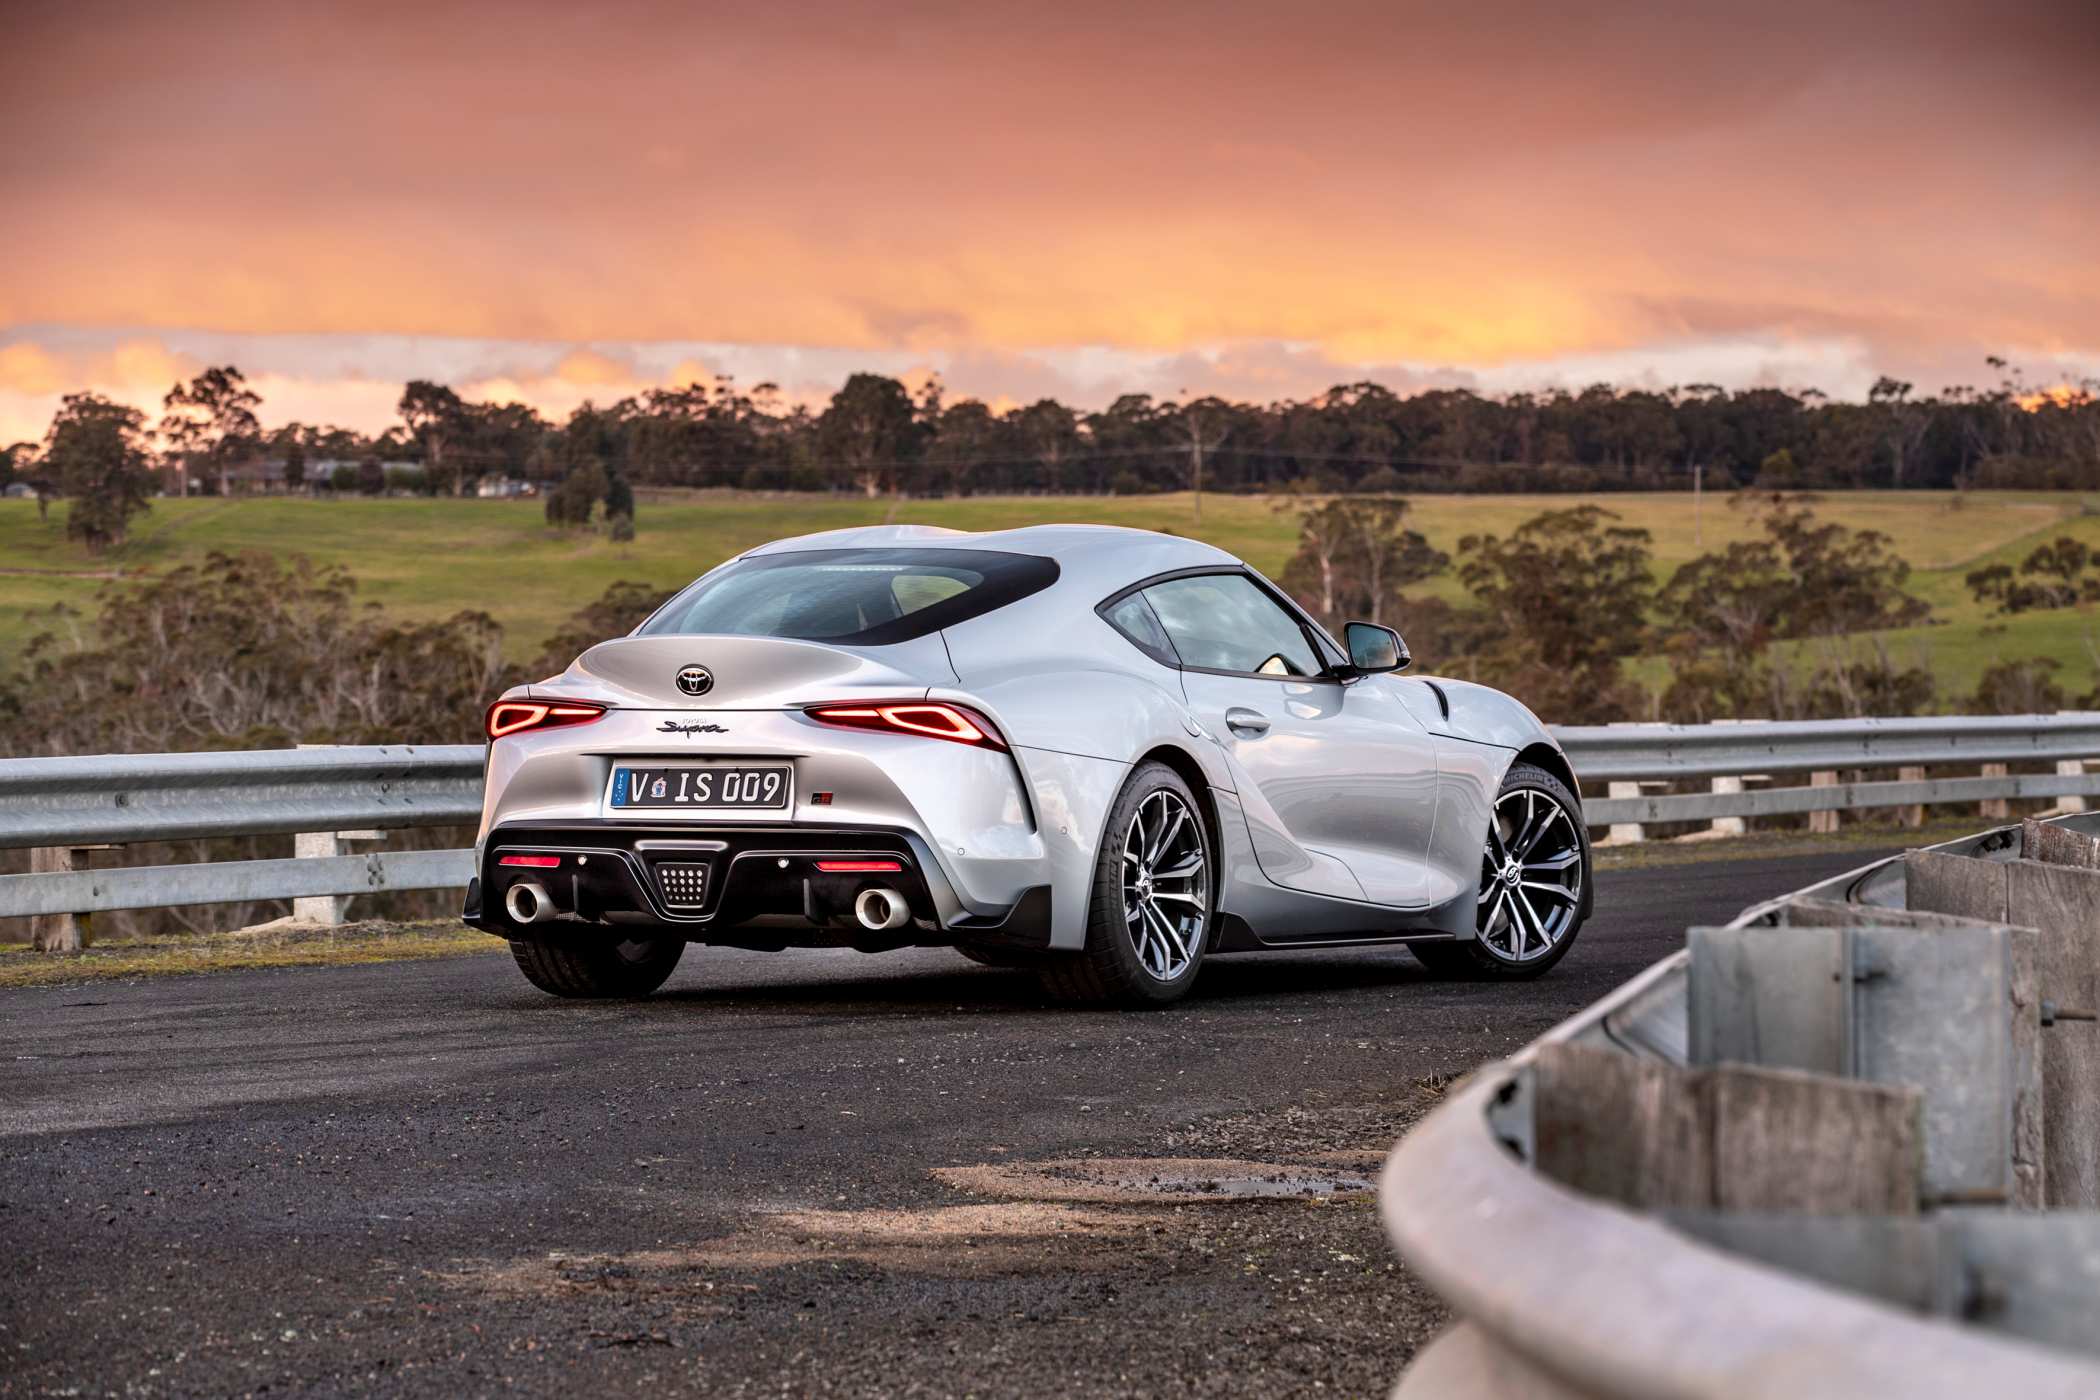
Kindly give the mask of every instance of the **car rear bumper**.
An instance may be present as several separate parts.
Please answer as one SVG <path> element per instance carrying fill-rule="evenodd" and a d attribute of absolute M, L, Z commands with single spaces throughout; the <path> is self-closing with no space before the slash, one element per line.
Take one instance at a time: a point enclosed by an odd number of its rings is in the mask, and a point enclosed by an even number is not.
<path fill-rule="evenodd" d="M 1050 887 L 1025 888 L 1011 906 L 992 912 L 972 911 L 958 896 L 923 837 L 910 830 L 884 827 L 589 820 L 509 822 L 493 828 L 482 843 L 481 865 L 463 911 L 468 924 L 505 938 L 557 940 L 614 933 L 758 947 L 811 946 L 889 947 L 973 943 L 1044 948 L 1050 939 Z M 857 896 L 873 887 L 894 892 L 909 910 L 909 920 L 895 929 L 869 929 L 854 915 Z M 514 918 L 506 904 L 513 885 L 537 883 L 556 912 L 528 923 Z"/>

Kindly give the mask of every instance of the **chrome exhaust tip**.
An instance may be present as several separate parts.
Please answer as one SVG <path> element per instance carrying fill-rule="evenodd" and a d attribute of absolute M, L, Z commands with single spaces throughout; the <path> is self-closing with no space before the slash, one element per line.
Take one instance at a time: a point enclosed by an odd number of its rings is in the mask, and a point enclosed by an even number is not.
<path fill-rule="evenodd" d="M 861 891 L 854 901 L 854 911 L 856 918 L 863 928 L 873 931 L 890 931 L 903 927 L 910 919 L 909 909 L 904 899 L 893 891 L 878 886 Z"/>
<path fill-rule="evenodd" d="M 521 881 L 511 885 L 505 895 L 505 910 L 513 921 L 522 924 L 531 924 L 553 917 L 555 911 L 553 903 L 546 890 L 537 881 Z"/>

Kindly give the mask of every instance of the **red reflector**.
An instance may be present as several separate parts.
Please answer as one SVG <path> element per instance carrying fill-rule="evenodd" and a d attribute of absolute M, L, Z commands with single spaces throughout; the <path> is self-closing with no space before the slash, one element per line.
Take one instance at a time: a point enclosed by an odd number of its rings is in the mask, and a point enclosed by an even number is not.
<path fill-rule="evenodd" d="M 499 866 L 512 866 L 536 868 L 554 868 L 559 866 L 561 857 L 553 855 L 531 855 L 511 854 L 500 857 L 498 862 Z"/>
<path fill-rule="evenodd" d="M 903 870 L 901 862 L 894 860 L 873 859 L 865 860 L 820 860 L 816 862 L 818 871 L 828 873 L 897 873 Z"/>

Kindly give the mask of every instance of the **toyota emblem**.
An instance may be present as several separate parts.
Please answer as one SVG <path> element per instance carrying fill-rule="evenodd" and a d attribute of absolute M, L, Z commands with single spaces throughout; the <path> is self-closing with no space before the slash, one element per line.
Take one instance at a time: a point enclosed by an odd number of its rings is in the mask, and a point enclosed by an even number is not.
<path fill-rule="evenodd" d="M 700 696 L 705 694 L 712 688 L 714 681 L 712 674 L 706 667 L 695 664 L 682 667 L 676 674 L 675 680 L 678 690 L 689 696 Z"/>

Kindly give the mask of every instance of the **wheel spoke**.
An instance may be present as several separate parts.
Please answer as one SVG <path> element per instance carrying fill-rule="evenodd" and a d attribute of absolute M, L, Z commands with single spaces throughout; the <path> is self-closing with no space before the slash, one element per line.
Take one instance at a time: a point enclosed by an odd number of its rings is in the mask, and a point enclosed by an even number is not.
<path fill-rule="evenodd" d="M 1147 858 L 1150 863 L 1157 863 L 1165 856 L 1186 820 L 1186 810 L 1174 803 L 1164 824 L 1155 846 L 1150 852 Z"/>
<path fill-rule="evenodd" d="M 1156 906 L 1149 902 L 1143 907 L 1146 918 L 1163 950 L 1162 965 L 1156 974 L 1164 978 L 1169 976 L 1168 967 L 1178 971 L 1187 958 L 1188 949 L 1171 922 Z"/>
<path fill-rule="evenodd" d="M 1565 815 L 1557 803 L 1549 801 L 1544 815 L 1540 818 L 1537 826 L 1521 849 L 1514 853 L 1520 861 L 1528 859 L 1530 855 L 1540 844 L 1557 821 L 1565 819 Z"/>
<path fill-rule="evenodd" d="M 1519 889 L 1515 896 L 1517 902 L 1529 920 L 1533 931 L 1538 935 L 1541 953 L 1551 946 L 1551 940 L 1542 921 L 1526 895 Z"/>
<path fill-rule="evenodd" d="M 1510 841 L 1509 847 L 1511 854 L 1520 856 L 1528 848 L 1535 831 L 1536 813 L 1536 795 L 1531 789 L 1523 789 L 1525 802 L 1523 819 L 1518 825 L 1517 835 Z"/>
<path fill-rule="evenodd" d="M 1568 887 L 1554 884 L 1527 880 L 1522 882 L 1522 889 L 1535 891 L 1561 899 L 1572 905 L 1578 902 L 1577 893 Z"/>
<path fill-rule="evenodd" d="M 1152 895 L 1153 901 L 1168 900 L 1182 902 L 1200 907 L 1205 902 L 1193 893 L 1165 891 L 1155 888 Z"/>
<path fill-rule="evenodd" d="M 1580 859 L 1580 849 L 1572 847 L 1557 854 L 1539 859 L 1523 861 L 1523 869 L 1527 872 L 1556 872 L 1564 870 L 1579 863 Z"/>
<path fill-rule="evenodd" d="M 1190 856 L 1181 864 L 1169 869 L 1153 871 L 1154 880 L 1193 878 L 1201 873 L 1203 868 L 1203 855 L 1199 852 Z"/>

